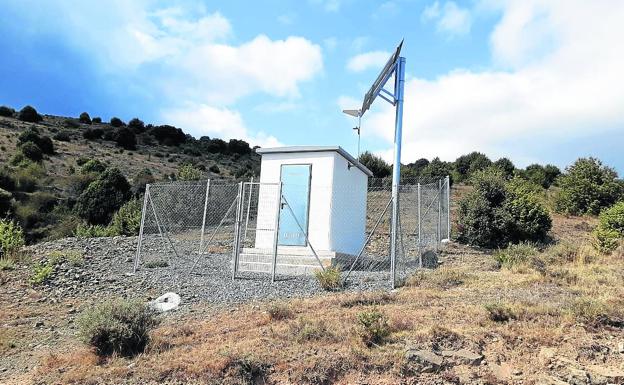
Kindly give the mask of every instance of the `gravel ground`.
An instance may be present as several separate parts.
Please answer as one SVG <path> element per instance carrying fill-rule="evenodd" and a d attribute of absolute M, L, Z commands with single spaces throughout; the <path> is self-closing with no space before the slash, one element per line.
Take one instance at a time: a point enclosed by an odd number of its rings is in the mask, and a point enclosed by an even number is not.
<path fill-rule="evenodd" d="M 171 262 L 172 266 L 147 268 L 144 262 L 136 273 L 131 275 L 136 247 L 136 237 L 85 238 L 68 238 L 39 244 L 29 247 L 30 253 L 36 260 L 49 260 L 56 255 L 57 259 L 52 276 L 41 287 L 52 301 L 69 296 L 80 298 L 106 298 L 114 296 L 154 298 L 168 291 L 179 293 L 185 303 L 206 302 L 216 304 L 235 304 L 249 301 L 310 296 L 324 292 L 313 276 L 278 276 L 276 282 L 272 283 L 270 275 L 266 274 L 242 272 L 233 281 L 230 265 L 231 254 L 207 254 L 201 258 L 191 273 L 191 268 L 194 262 L 195 256 L 183 257 Z M 389 290 L 389 274 L 385 272 L 353 272 L 346 291 Z M 83 260 L 78 262 L 57 256 L 65 254 L 83 254 Z"/>

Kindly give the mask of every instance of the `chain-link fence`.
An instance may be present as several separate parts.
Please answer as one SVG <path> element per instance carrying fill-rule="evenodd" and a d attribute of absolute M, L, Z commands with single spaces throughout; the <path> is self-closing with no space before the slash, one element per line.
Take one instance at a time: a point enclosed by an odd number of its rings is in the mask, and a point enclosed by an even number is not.
<path fill-rule="evenodd" d="M 340 267 L 345 285 L 367 286 L 378 285 L 398 284 L 416 269 L 436 266 L 439 244 L 450 237 L 450 193 L 449 178 L 439 179 L 403 179 L 399 191 L 399 213 L 393 275 L 391 250 L 392 188 L 390 179 L 369 179 L 368 189 L 359 190 L 348 186 L 287 185 L 278 183 L 215 181 L 172 182 L 148 185 L 145 196 L 139 240 L 135 262 L 135 270 L 142 268 L 168 268 L 172 282 L 189 275 L 225 273 L 232 278 L 243 277 L 249 273 L 267 273 L 271 276 L 307 274 L 331 265 Z"/>

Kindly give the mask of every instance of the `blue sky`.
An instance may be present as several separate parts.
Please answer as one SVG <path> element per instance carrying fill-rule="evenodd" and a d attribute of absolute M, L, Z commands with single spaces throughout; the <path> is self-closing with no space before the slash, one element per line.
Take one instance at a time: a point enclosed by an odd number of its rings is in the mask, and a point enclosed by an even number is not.
<path fill-rule="evenodd" d="M 19 108 L 30 103 L 44 113 L 75 116 L 84 111 L 107 120 L 113 116 L 176 125 L 197 136 L 242 138 L 259 145 L 336 144 L 356 153 L 355 121 L 339 111 L 356 106 L 395 45 L 403 38 L 407 70 L 403 163 L 436 155 L 447 161 L 473 150 L 483 151 L 493 158 L 508 156 L 520 167 L 535 162 L 566 166 L 579 156 L 597 156 L 624 174 L 624 157 L 620 156 L 624 133 L 624 55 L 619 38 L 624 35 L 624 3 L 607 0 L 587 1 L 476 0 L 472 1 L 400 0 L 268 0 L 263 2 L 182 0 L 178 1 L 33 1 L 5 0 L 0 18 L 0 103 Z M 392 158 L 393 108 L 379 99 L 362 120 L 362 148 Z"/>

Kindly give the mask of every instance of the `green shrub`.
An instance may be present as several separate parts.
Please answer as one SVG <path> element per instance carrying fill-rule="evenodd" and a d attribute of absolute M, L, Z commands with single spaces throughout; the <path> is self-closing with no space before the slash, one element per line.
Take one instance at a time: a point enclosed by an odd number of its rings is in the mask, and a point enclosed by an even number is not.
<path fill-rule="evenodd" d="M 128 182 L 121 172 L 116 168 L 109 168 L 87 187 L 85 191 L 79 196 L 75 206 L 75 211 L 77 215 L 86 220 L 91 224 L 97 224 L 104 225 L 109 223 L 113 215 L 130 197 L 130 186 Z"/>
<path fill-rule="evenodd" d="M 56 134 L 52 137 L 56 140 L 64 142 L 70 142 L 71 140 L 71 136 L 70 132 L 66 131 L 61 131 Z"/>
<path fill-rule="evenodd" d="M 45 154 L 51 155 L 54 154 L 54 146 L 52 141 L 49 137 L 45 136 L 40 136 L 38 132 L 31 128 L 21 133 L 18 137 L 18 143 L 23 144 L 29 142 L 36 144 L 41 150 Z"/>
<path fill-rule="evenodd" d="M 138 132 L 139 133 L 144 131 L 145 129 L 145 127 L 144 122 L 137 118 L 134 118 L 129 121 L 128 126 L 130 128 L 136 132 Z"/>
<path fill-rule="evenodd" d="M 358 334 L 362 341 L 367 346 L 377 345 L 383 343 L 390 333 L 390 329 L 387 318 L 384 313 L 377 309 L 373 309 L 371 310 L 363 311 L 357 314 L 357 318 Z"/>
<path fill-rule="evenodd" d="M 0 116 L 9 117 L 13 117 L 15 113 L 15 110 L 12 108 L 5 106 L 0 106 Z"/>
<path fill-rule="evenodd" d="M 11 193 L 1 188 L 0 189 L 0 217 L 2 217 L 6 216 L 11 209 L 13 204 L 13 198 Z"/>
<path fill-rule="evenodd" d="M 181 165 L 178 170 L 177 175 L 177 179 L 185 181 L 195 180 L 199 180 L 202 176 L 202 171 L 197 168 L 193 165 L 189 163 Z"/>
<path fill-rule="evenodd" d="M 158 323 L 155 312 L 143 303 L 136 300 L 116 300 L 104 302 L 88 309 L 78 317 L 77 323 L 81 340 L 95 348 L 98 354 L 104 356 L 115 353 L 125 356 L 131 356 L 143 352 L 150 339 L 149 333 Z"/>
<path fill-rule="evenodd" d="M 334 266 L 330 266 L 322 270 L 318 270 L 314 272 L 316 278 L 323 289 L 329 291 L 338 290 L 341 286 L 341 272 L 339 268 Z"/>
<path fill-rule="evenodd" d="M 54 272 L 54 265 L 48 262 L 48 263 L 39 262 L 33 265 L 33 271 L 29 280 L 32 285 L 38 285 L 43 283 L 51 278 Z"/>
<path fill-rule="evenodd" d="M 20 250 L 25 243 L 23 230 L 17 223 L 12 220 L 4 219 L 0 219 L 0 251 L 3 257 L 11 257 Z"/>
<path fill-rule="evenodd" d="M 117 145 L 127 150 L 136 150 L 136 136 L 133 131 L 126 127 L 120 127 L 115 131 L 114 135 L 114 139 Z"/>
<path fill-rule="evenodd" d="M 101 117 L 95 117 L 92 119 L 92 123 L 96 123 L 98 124 L 102 123 L 102 121 Z"/>
<path fill-rule="evenodd" d="M 617 180 L 618 176 L 614 169 L 603 165 L 601 161 L 592 157 L 588 158 L 580 158 L 572 165 L 566 169 L 566 173 L 558 179 L 558 184 L 561 188 L 556 199 L 556 207 L 557 211 L 568 214 L 576 215 L 589 214 L 595 215 L 599 214 L 602 209 L 610 206 L 619 200 L 623 194 L 623 185 Z"/>
<path fill-rule="evenodd" d="M 13 259 L 8 258 L 0 257 L 0 271 L 14 270 L 15 268 L 15 263 Z"/>
<path fill-rule="evenodd" d="M 124 124 L 124 122 L 120 119 L 116 117 L 112 117 L 110 121 L 110 125 L 114 127 L 122 127 Z"/>
<path fill-rule="evenodd" d="M 214 164 L 209 167 L 209 171 L 216 174 L 220 174 L 221 171 L 219 167 L 215 164 Z"/>
<path fill-rule="evenodd" d="M 484 154 L 477 152 L 472 152 L 472 153 L 460 156 L 454 163 L 457 178 L 456 182 L 460 182 L 468 180 L 475 172 L 483 170 L 491 166 L 492 164 L 491 160 Z"/>
<path fill-rule="evenodd" d="M 92 121 L 88 113 L 86 112 L 82 112 L 79 116 L 79 122 L 83 124 L 92 124 Z"/>
<path fill-rule="evenodd" d="M 530 262 L 532 257 L 536 256 L 539 251 L 533 244 L 527 243 L 521 243 L 517 244 L 511 244 L 506 248 L 498 251 L 493 255 L 500 267 L 510 268 Z"/>
<path fill-rule="evenodd" d="M 137 199 L 132 199 L 124 204 L 114 215 L 110 225 L 110 232 L 115 235 L 134 236 L 139 234 L 141 219 L 141 211 L 142 207 L 141 202 Z"/>
<path fill-rule="evenodd" d="M 624 238 L 624 201 L 615 204 L 609 208 L 602 211 L 599 217 L 599 224 L 592 234 L 593 236 L 593 245 L 596 250 L 607 254 L 612 252 L 619 246 L 621 238 Z"/>
<path fill-rule="evenodd" d="M 533 164 L 526 167 L 527 168 L 518 172 L 519 176 L 535 184 L 544 188 L 548 188 L 553 185 L 556 180 L 561 174 L 559 168 L 553 165 L 548 165 L 544 166 L 537 164 Z"/>
<path fill-rule="evenodd" d="M 511 307 L 505 304 L 498 302 L 494 303 L 486 304 L 484 306 L 488 314 L 489 319 L 495 322 L 507 322 L 517 318 L 517 316 Z"/>
<path fill-rule="evenodd" d="M 547 211 L 532 192 L 530 188 L 515 180 L 507 182 L 503 172 L 496 167 L 474 172 L 471 178 L 474 190 L 467 194 L 459 201 L 458 220 L 458 241 L 465 243 L 485 247 L 501 247 L 511 243 L 526 241 L 538 242 L 544 240 L 552 225 L 552 221 Z"/>
<path fill-rule="evenodd" d="M 24 142 L 19 145 L 19 150 L 24 156 L 26 158 L 35 162 L 40 162 L 43 158 L 43 154 L 39 146 L 32 142 Z"/>
<path fill-rule="evenodd" d="M 73 119 L 68 118 L 63 121 L 63 123 L 64 127 L 69 128 L 75 129 L 80 127 L 80 123 Z"/>
<path fill-rule="evenodd" d="M 19 120 L 35 123 L 39 122 L 43 120 L 42 116 L 37 113 L 36 109 L 31 106 L 27 105 L 21 110 L 20 111 L 18 116 Z"/>
<path fill-rule="evenodd" d="M 83 133 L 83 138 L 89 140 L 93 140 L 100 139 L 104 136 L 104 131 L 100 128 L 87 128 Z"/>
<path fill-rule="evenodd" d="M 111 232 L 109 227 L 100 225 L 92 225 L 84 223 L 79 223 L 76 227 L 73 234 L 75 237 L 82 238 L 88 238 L 107 237 L 112 236 Z"/>
<path fill-rule="evenodd" d="M 501 158 L 499 159 L 493 163 L 493 166 L 501 170 L 506 179 L 508 179 L 512 178 L 516 170 L 515 166 L 512 161 L 507 158 Z"/>
<path fill-rule="evenodd" d="M 105 171 L 107 167 L 106 164 L 101 161 L 96 159 L 92 159 L 83 164 L 80 169 L 80 173 L 83 174 L 88 174 L 92 173 L 99 174 Z"/>
<path fill-rule="evenodd" d="M 302 317 L 290 326 L 290 334 L 295 337 L 295 340 L 300 343 L 308 341 L 323 340 L 332 340 L 336 337 L 329 328 L 328 328 L 323 320 L 310 319 Z"/>
<path fill-rule="evenodd" d="M 152 136 L 162 145 L 177 146 L 185 142 L 187 138 L 183 131 L 180 129 L 169 125 L 153 126 L 148 132 Z M 227 145 L 224 141 L 223 144 L 225 148 Z"/>

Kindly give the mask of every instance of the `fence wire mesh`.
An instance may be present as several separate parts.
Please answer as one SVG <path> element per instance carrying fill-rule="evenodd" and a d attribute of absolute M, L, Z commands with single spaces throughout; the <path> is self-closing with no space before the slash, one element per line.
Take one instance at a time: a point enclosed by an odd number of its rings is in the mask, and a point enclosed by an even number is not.
<path fill-rule="evenodd" d="M 367 189 L 358 189 L 351 186 L 306 186 L 307 191 L 300 186 L 251 182 L 239 183 L 216 181 L 171 182 L 149 185 L 146 192 L 141 229 L 134 269 L 167 268 L 172 288 L 190 275 L 215 274 L 215 266 L 222 266 L 219 274 L 223 275 L 224 265 L 231 275 L 226 278 L 245 276 L 249 272 L 276 275 L 309 274 L 332 264 L 342 270 L 344 283 L 358 287 L 374 286 L 376 281 L 381 286 L 390 286 L 393 278 L 398 285 L 418 268 L 436 267 L 439 244 L 450 237 L 450 193 L 449 179 L 403 179 L 399 191 L 399 212 L 394 277 L 391 269 L 392 263 L 390 248 L 392 233 L 392 187 L 390 179 L 369 179 Z M 307 210 L 302 210 L 300 203 L 302 194 L 307 194 Z"/>

